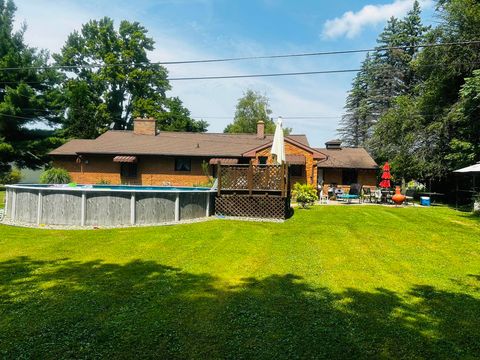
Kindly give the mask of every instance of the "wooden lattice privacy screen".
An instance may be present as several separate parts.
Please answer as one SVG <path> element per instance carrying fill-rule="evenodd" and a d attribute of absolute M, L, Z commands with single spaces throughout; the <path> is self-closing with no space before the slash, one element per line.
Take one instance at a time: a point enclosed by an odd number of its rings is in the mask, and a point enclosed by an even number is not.
<path fill-rule="evenodd" d="M 254 165 L 250 163 L 245 165 L 218 165 L 217 173 L 218 179 L 218 191 L 215 203 L 215 211 L 217 215 L 249 217 L 264 218 L 286 218 L 290 212 L 290 197 L 288 179 L 288 168 L 285 164 L 279 165 Z"/>

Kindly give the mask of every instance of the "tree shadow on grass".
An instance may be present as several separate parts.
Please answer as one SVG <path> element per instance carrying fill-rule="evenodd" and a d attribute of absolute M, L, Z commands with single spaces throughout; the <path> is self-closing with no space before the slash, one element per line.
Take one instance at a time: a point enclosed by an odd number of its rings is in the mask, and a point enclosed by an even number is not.
<path fill-rule="evenodd" d="M 416 286 L 403 295 L 385 289 L 369 292 L 351 289 L 336 294 L 324 288 L 313 288 L 299 277 L 291 274 L 270 276 L 262 279 L 248 278 L 233 286 L 224 284 L 222 280 L 208 274 L 194 274 L 150 261 L 135 261 L 122 265 L 105 263 L 101 261 L 79 262 L 64 259 L 56 261 L 38 261 L 24 257 L 0 263 L 0 356 L 7 358 L 234 358 L 329 358 L 479 358 L 480 300 L 470 294 L 442 291 L 429 286 Z M 479 275 L 474 275 L 474 281 L 479 281 Z"/>
<path fill-rule="evenodd" d="M 480 215 L 476 214 L 475 214 L 470 211 L 471 212 L 465 213 L 460 214 L 460 216 L 467 219 L 480 225 Z"/>

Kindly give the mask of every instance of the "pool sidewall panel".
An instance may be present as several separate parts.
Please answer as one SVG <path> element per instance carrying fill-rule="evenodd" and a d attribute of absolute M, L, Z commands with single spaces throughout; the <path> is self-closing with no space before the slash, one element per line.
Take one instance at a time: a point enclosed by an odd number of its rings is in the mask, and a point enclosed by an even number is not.
<path fill-rule="evenodd" d="M 40 222 L 41 224 L 64 225 L 81 225 L 81 192 L 73 192 L 66 190 L 57 190 L 59 191 L 52 192 L 46 191 L 42 192 L 42 201 Z M 37 210 L 36 203 L 30 205 Z M 17 215 L 21 212 L 19 207 L 17 207 Z M 32 223 L 36 222 L 36 218 L 32 222 Z"/>
<path fill-rule="evenodd" d="M 175 219 L 175 205 L 176 193 L 155 193 L 136 193 L 135 224 L 153 224 L 169 222 L 173 222 Z"/>
<path fill-rule="evenodd" d="M 34 190 L 30 190 L 18 189 L 16 192 L 16 210 L 15 219 L 18 221 L 28 223 L 35 223 L 37 220 L 37 211 L 38 193 Z M 21 209 L 21 211 L 18 210 Z"/>
<path fill-rule="evenodd" d="M 11 219 L 12 217 L 11 209 L 12 209 L 11 203 L 12 199 L 13 189 L 7 188 L 6 191 L 6 199 L 5 206 L 6 204 L 5 213 L 5 217 Z"/>
<path fill-rule="evenodd" d="M 215 193 L 211 191 L 131 191 L 105 190 L 53 188 L 39 187 L 35 185 L 15 186 L 7 186 L 5 216 L 14 222 L 44 225 L 82 226 L 82 214 L 85 220 L 83 225 L 92 226 L 127 226 L 135 224 L 142 225 L 151 225 L 174 222 L 178 216 L 178 220 L 188 220 L 207 217 L 213 213 Z M 176 215 L 176 207 L 178 203 L 178 212 Z"/>
<path fill-rule="evenodd" d="M 99 226 L 103 226 L 130 225 L 131 213 L 131 194 L 123 192 L 113 192 L 88 192 L 86 196 L 86 225 Z"/>
<path fill-rule="evenodd" d="M 209 193 L 180 193 L 180 220 L 187 220 L 204 217 L 206 216 L 206 212 L 207 196 L 209 196 Z"/>

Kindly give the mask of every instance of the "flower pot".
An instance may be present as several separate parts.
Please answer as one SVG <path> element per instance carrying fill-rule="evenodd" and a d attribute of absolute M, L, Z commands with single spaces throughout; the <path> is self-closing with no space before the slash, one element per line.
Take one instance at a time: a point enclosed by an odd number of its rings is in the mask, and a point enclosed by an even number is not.
<path fill-rule="evenodd" d="M 400 188 L 401 187 L 397 186 L 395 195 L 392 196 L 392 200 L 396 205 L 400 205 L 404 202 L 406 197 L 400 193 Z"/>

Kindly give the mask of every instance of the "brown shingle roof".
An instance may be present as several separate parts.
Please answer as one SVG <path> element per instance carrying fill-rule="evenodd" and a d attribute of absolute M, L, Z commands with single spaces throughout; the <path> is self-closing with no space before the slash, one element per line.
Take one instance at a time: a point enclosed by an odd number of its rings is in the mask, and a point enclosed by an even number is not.
<path fill-rule="evenodd" d="M 94 140 L 73 140 L 52 151 L 50 155 L 100 154 L 131 155 L 163 155 L 233 157 L 241 157 L 243 153 L 272 141 L 274 135 L 268 135 L 263 139 L 258 139 L 255 134 L 239 134 L 205 133 L 173 132 L 162 131 L 156 136 L 135 134 L 131 131 L 108 131 Z M 289 135 L 288 137 L 306 146 L 310 145 L 305 135 Z"/>
<path fill-rule="evenodd" d="M 95 140 L 83 139 L 74 139 L 66 143 L 55 149 L 48 154 L 53 155 L 76 155 L 79 148 L 80 149 L 85 149 L 89 148 L 89 146 L 95 142 Z"/>
<path fill-rule="evenodd" d="M 343 148 L 337 149 L 315 148 L 315 150 L 324 154 L 327 156 L 327 160 L 319 161 L 317 166 L 320 168 L 346 168 L 369 169 L 375 169 L 379 166 L 377 164 L 370 155 L 364 148 Z"/>

